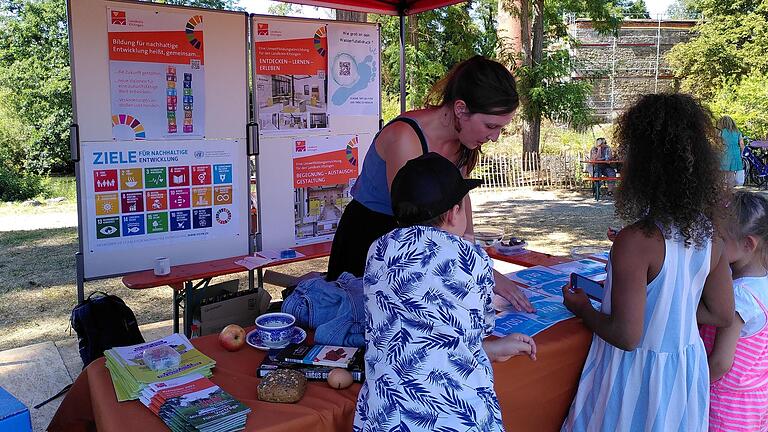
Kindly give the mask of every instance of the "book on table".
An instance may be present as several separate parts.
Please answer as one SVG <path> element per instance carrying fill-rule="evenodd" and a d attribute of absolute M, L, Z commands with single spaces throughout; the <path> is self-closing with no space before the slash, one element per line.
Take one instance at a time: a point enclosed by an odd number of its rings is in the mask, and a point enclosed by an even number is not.
<path fill-rule="evenodd" d="M 292 344 L 278 352 L 276 359 L 283 362 L 296 363 L 311 365 L 344 368 L 348 368 L 358 351 L 362 351 L 361 348 L 316 344 L 312 345 L 302 344 Z"/>
<path fill-rule="evenodd" d="M 331 370 L 337 367 L 332 366 L 317 365 L 278 360 L 276 352 L 270 352 L 263 360 L 257 371 L 257 377 L 263 378 L 273 371 L 279 369 L 291 369 L 301 372 L 309 380 L 326 380 Z M 354 382 L 364 382 L 365 370 L 363 350 L 357 350 L 353 356 L 352 360 L 346 368 L 352 375 Z"/>

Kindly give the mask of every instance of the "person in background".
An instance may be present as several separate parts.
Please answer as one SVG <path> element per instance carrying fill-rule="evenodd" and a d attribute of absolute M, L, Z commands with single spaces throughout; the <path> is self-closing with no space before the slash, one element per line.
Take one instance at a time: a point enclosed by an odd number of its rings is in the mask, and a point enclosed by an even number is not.
<path fill-rule="evenodd" d="M 391 196 L 395 218 L 400 226 L 373 243 L 368 252 L 364 278 L 365 308 L 367 318 L 365 362 L 366 378 L 358 397 L 353 432 L 395 428 L 401 431 L 503 431 L 504 427 L 494 387 L 492 361 L 505 361 L 513 356 L 525 354 L 535 361 L 536 346 L 532 338 L 522 334 L 511 334 L 501 338 L 487 339 L 494 329 L 495 311 L 492 304 L 494 282 L 490 258 L 480 246 L 463 238 L 469 220 L 462 206 L 469 191 L 480 184 L 481 180 L 465 179 L 452 162 L 435 153 L 428 153 L 407 162 L 393 179 Z"/>
<path fill-rule="evenodd" d="M 697 311 L 701 322 L 727 328 L 733 319 L 734 307 L 729 266 L 718 230 L 722 216 L 725 188 L 720 171 L 712 169 L 720 157 L 715 145 L 716 135 L 709 115 L 692 96 L 681 94 L 650 94 L 642 97 L 618 118 L 616 136 L 620 153 L 625 155 L 622 181 L 617 190 L 616 213 L 621 219 L 632 222 L 618 233 L 610 251 L 603 301 L 600 310 L 594 309 L 584 292 L 566 285 L 563 289 L 564 303 L 594 334 L 575 397 L 562 427 L 562 431 L 705 431 L 708 423 L 709 376 L 705 349 L 697 329 Z"/>
<path fill-rule="evenodd" d="M 596 139 L 595 146 L 590 151 L 590 160 L 599 161 L 610 161 L 612 158 L 612 152 L 605 138 L 601 137 Z M 593 177 L 616 177 L 617 173 L 616 169 L 611 164 L 603 163 L 596 163 L 594 164 L 590 164 L 589 168 Z M 616 185 L 616 181 L 607 181 L 608 195 L 613 195 Z"/>
<path fill-rule="evenodd" d="M 745 176 L 741 155 L 744 148 L 743 137 L 732 118 L 728 116 L 723 116 L 718 120 L 717 125 L 724 149 L 720 168 L 728 174 L 727 179 L 730 184 L 740 186 L 744 184 Z"/>
<path fill-rule="evenodd" d="M 768 255 L 768 199 L 755 193 L 737 192 L 728 207 L 731 212 L 727 253 L 731 265 L 735 303 L 735 316 L 731 325 L 723 328 L 703 325 L 700 330 L 708 355 L 710 386 L 709 431 L 768 431 L 768 274 L 766 270 Z"/>
<path fill-rule="evenodd" d="M 605 138 L 601 137 L 596 140 L 595 146 L 590 151 L 590 160 L 608 161 L 611 160 L 612 154 L 610 147 L 609 147 Z M 608 164 L 592 164 L 592 175 L 596 177 L 600 176 L 609 177 L 614 177 L 616 173 L 615 169 Z"/>
<path fill-rule="evenodd" d="M 396 227 L 390 199 L 390 186 L 395 175 L 406 162 L 428 152 L 435 152 L 448 159 L 458 167 L 464 177 L 468 177 L 476 163 L 481 146 L 488 141 L 497 141 L 503 127 L 510 123 L 519 104 L 515 81 L 509 70 L 499 63 L 480 56 L 476 56 L 455 66 L 444 79 L 436 84 L 429 98 L 431 102 L 426 108 L 407 112 L 387 124 L 375 137 L 366 155 L 362 170 L 352 189 L 353 199 L 344 210 L 333 240 L 326 279 L 330 281 L 337 279 L 343 271 L 359 277 L 363 274 L 367 250 L 374 241 Z M 513 307 L 532 313 L 533 309 L 527 298 L 513 282 L 499 273 L 495 273 L 497 293 L 509 300 Z M 467 215 L 467 227 L 462 236 L 470 241 L 474 240 L 471 203 L 467 195 L 462 207 Z"/>

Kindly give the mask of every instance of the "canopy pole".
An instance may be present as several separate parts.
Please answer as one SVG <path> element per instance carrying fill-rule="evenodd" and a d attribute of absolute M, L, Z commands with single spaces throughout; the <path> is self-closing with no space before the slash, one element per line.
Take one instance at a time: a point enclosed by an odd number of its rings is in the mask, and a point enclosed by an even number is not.
<path fill-rule="evenodd" d="M 401 13 L 400 16 L 400 99 L 401 113 L 406 112 L 406 58 L 405 27 L 405 14 Z"/>

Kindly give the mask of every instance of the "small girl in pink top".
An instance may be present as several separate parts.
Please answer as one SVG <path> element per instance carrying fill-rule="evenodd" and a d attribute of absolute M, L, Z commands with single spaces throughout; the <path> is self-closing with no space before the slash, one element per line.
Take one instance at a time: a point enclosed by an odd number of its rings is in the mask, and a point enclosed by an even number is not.
<path fill-rule="evenodd" d="M 768 274 L 766 270 L 768 263 L 768 200 L 758 194 L 737 191 L 728 207 L 733 217 L 730 224 L 731 238 L 727 243 L 727 251 L 732 270 L 736 315 L 731 325 L 724 328 L 701 326 L 701 334 L 707 351 L 710 370 L 710 431 L 768 431 Z"/>

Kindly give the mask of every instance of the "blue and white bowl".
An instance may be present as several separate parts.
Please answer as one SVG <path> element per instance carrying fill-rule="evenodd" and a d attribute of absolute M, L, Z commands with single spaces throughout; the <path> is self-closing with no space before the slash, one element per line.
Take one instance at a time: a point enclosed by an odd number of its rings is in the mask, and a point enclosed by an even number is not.
<path fill-rule="evenodd" d="M 295 322 L 295 316 L 285 313 L 277 312 L 264 314 L 256 318 L 255 323 L 259 336 L 265 346 L 275 348 L 285 346 L 293 333 L 293 329 Z"/>

